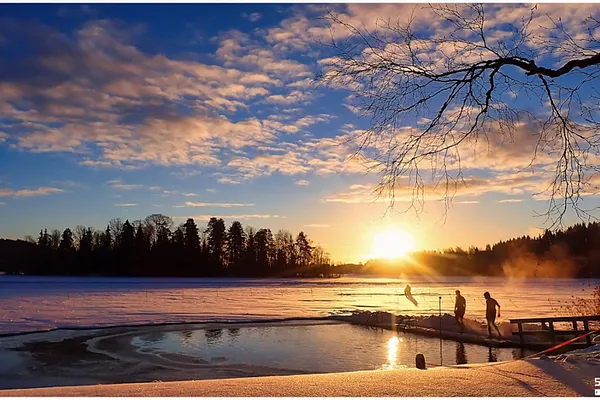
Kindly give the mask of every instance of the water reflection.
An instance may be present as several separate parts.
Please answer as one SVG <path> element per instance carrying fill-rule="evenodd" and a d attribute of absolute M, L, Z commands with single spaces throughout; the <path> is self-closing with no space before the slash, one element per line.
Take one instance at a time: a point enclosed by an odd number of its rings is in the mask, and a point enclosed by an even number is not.
<path fill-rule="evenodd" d="M 383 368 L 388 369 L 394 369 L 398 367 L 398 355 L 399 343 L 403 340 L 395 336 L 389 339 L 386 344 L 387 350 L 387 364 L 384 365 Z"/>
<path fill-rule="evenodd" d="M 466 364 L 468 363 L 464 344 L 461 342 L 456 342 L 456 363 L 457 365 Z"/>
<path fill-rule="evenodd" d="M 239 328 L 231 328 L 229 329 L 228 330 L 228 334 L 232 341 L 232 342 L 238 339 L 238 338 L 240 334 L 239 332 L 240 332 Z"/>
<path fill-rule="evenodd" d="M 183 330 L 181 333 L 181 337 L 182 345 L 187 346 L 191 345 L 193 332 L 192 330 Z"/>
<path fill-rule="evenodd" d="M 517 348 L 519 349 L 514 349 L 512 353 L 515 360 L 523 358 L 526 356 L 526 352 L 525 349 L 521 348 Z"/>
<path fill-rule="evenodd" d="M 488 362 L 496 362 L 498 361 L 497 356 L 497 349 L 490 347 L 489 346 L 488 358 Z"/>
<path fill-rule="evenodd" d="M 142 336 L 141 339 L 148 343 L 152 344 L 153 343 L 159 343 L 163 341 L 165 334 L 166 333 L 160 332 L 151 332 L 153 333 L 149 333 Z"/>
<path fill-rule="evenodd" d="M 213 344 L 217 343 L 220 339 L 222 335 L 222 329 L 207 329 L 205 332 L 205 336 L 208 344 Z"/>
<path fill-rule="evenodd" d="M 144 351 L 166 351 L 188 355 L 219 364 L 230 362 L 252 365 L 316 372 L 339 372 L 356 370 L 377 369 L 391 370 L 401 368 L 405 366 L 414 367 L 416 354 L 422 353 L 428 363 L 448 365 L 510 360 L 520 353 L 517 349 L 495 349 L 477 345 L 444 340 L 440 342 L 439 338 L 421 337 L 407 333 L 395 334 L 386 330 L 376 329 L 350 325 L 325 325 L 253 327 L 214 329 L 201 329 L 192 331 L 191 336 L 189 330 L 171 332 L 164 334 L 139 336 L 133 344 L 142 347 Z M 183 344 L 189 340 L 189 345 Z"/>

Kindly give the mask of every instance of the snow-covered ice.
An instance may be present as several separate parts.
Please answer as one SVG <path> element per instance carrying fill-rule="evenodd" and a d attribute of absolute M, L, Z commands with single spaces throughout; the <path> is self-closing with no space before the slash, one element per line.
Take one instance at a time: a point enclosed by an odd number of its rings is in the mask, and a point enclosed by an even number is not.
<path fill-rule="evenodd" d="M 467 318 L 483 320 L 484 310 L 482 293 L 487 290 L 501 303 L 503 317 L 500 323 L 507 318 L 556 315 L 559 305 L 570 300 L 572 295 L 585 296 L 590 294 L 597 281 L 585 280 L 511 280 L 496 278 L 407 278 L 391 279 L 363 277 L 345 277 L 338 279 L 213 279 L 64 277 L 0 276 L 0 333 L 11 333 L 69 327 L 102 327 L 129 324 L 133 325 L 176 322 L 247 321 L 337 315 L 359 310 L 374 311 L 378 310 L 407 315 L 430 315 L 439 313 L 439 297 L 442 296 L 442 312 L 451 313 L 454 302 L 454 290 L 458 288 L 467 299 Z M 414 305 L 403 296 L 403 288 L 408 281 L 411 285 L 418 305 Z"/>

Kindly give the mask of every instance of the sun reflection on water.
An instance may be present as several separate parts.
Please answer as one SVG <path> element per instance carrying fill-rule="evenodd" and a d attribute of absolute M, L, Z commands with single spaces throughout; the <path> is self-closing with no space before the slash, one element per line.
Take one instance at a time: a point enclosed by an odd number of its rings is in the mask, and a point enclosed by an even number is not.
<path fill-rule="evenodd" d="M 387 342 L 387 364 L 384 364 L 383 367 L 385 369 L 394 369 L 398 368 L 397 359 L 398 361 L 398 355 L 399 343 L 403 339 L 396 336 L 392 336 Z"/>

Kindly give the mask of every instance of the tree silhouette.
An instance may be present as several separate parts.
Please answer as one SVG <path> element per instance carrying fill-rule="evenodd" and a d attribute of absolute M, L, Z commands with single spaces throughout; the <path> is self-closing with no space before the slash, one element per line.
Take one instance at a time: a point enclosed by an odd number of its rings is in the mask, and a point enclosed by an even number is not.
<path fill-rule="evenodd" d="M 61 241 L 59 245 L 59 250 L 63 251 L 68 252 L 74 251 L 74 243 L 72 231 L 68 228 L 66 228 L 63 232 L 62 234 Z M 44 241 L 44 247 L 46 242 L 47 241 Z M 43 236 L 47 236 L 46 234 Z"/>
<path fill-rule="evenodd" d="M 211 272 L 216 275 L 224 266 L 226 237 L 226 227 L 223 219 L 218 219 L 213 217 L 209 220 L 206 232 L 208 235 L 208 247 Z"/>
<path fill-rule="evenodd" d="M 83 231 L 79 249 L 75 250 L 73 234 L 68 227 L 63 231 L 58 249 L 43 245 L 45 230 L 41 230 L 39 244 L 22 241 L 0 240 L 0 266 L 7 273 L 124 276 L 299 276 L 308 277 L 347 273 L 389 274 L 397 277 L 399 269 L 407 274 L 427 274 L 457 276 L 472 276 L 477 275 L 531 277 L 600 277 L 600 223 L 577 224 L 555 232 L 548 229 L 535 237 L 527 235 L 486 245 L 483 250 L 471 245 L 465 250 L 459 246 L 438 251 L 427 251 L 412 253 L 410 259 L 395 261 L 370 260 L 366 264 L 332 265 L 329 256 L 321 246 L 312 244 L 304 232 L 300 232 L 294 241 L 290 232 L 280 229 L 274 237 L 269 229 L 263 228 L 256 231 L 235 221 L 226 233 L 223 219 L 211 218 L 206 229 L 198 233 L 199 249 L 187 248 L 188 233 L 193 237 L 199 230 L 192 219 L 177 227 L 172 235 L 159 233 L 155 246 L 150 246 L 147 235 L 147 224 L 137 221 L 132 224 L 128 221 L 120 225 L 121 237 L 113 244 L 110 225 L 103 232 L 87 228 Z M 235 267 L 236 258 L 240 253 L 239 267 Z M 222 264 L 216 264 L 220 253 Z"/>
<path fill-rule="evenodd" d="M 199 250 L 200 246 L 200 241 L 199 230 L 193 218 L 188 218 L 183 226 L 184 230 L 185 240 L 185 247 L 189 250 L 195 251 Z"/>
<path fill-rule="evenodd" d="M 371 126 L 352 138 L 357 152 L 381 177 L 376 193 L 390 199 L 392 207 L 398 190 L 412 198 L 409 207 L 420 213 L 427 196 L 442 187 L 446 208 L 460 186 L 469 183 L 464 179 L 461 159 L 468 153 L 474 154 L 479 143 L 500 143 L 513 140 L 521 130 L 533 136 L 530 168 L 536 166 L 551 175 L 546 190 L 539 190 L 549 197 L 546 216 L 551 228 L 560 227 L 565 214 L 570 208 L 581 218 L 591 218 L 590 211 L 581 207 L 581 196 L 595 191 L 594 179 L 598 177 L 599 168 L 596 161 L 600 155 L 600 115 L 599 111 L 600 45 L 597 35 L 600 23 L 596 18 L 590 17 L 571 26 L 547 16 L 542 23 L 532 23 L 539 14 L 534 6 L 517 24 L 495 22 L 484 9 L 493 5 L 469 4 L 465 5 L 434 5 L 415 9 L 416 14 L 429 16 L 432 23 L 425 25 L 413 24 L 415 14 L 405 23 L 388 19 L 378 20 L 374 30 L 348 23 L 345 16 L 332 13 L 328 17 L 334 27 L 331 44 L 335 55 L 324 61 L 325 70 L 320 77 L 321 82 L 351 92 L 352 105 L 371 118 Z M 422 172 L 430 168 L 431 178 L 424 179 Z M 348 35 L 338 40 L 342 31 Z M 519 103 L 514 98 L 528 100 Z M 530 111 L 538 106 L 539 112 Z"/>
<path fill-rule="evenodd" d="M 256 261 L 259 275 L 266 274 L 269 272 L 271 264 L 272 242 L 272 236 L 270 230 L 266 229 L 259 229 L 254 236 L 254 249 L 256 256 Z"/>
<path fill-rule="evenodd" d="M 252 276 L 258 274 L 257 269 L 257 252 L 255 238 L 256 233 L 253 227 L 247 227 L 246 230 L 246 248 L 244 256 L 243 270 L 241 274 L 247 276 Z"/>
<path fill-rule="evenodd" d="M 296 238 L 297 260 L 297 264 L 300 266 L 305 266 L 309 264 L 311 260 L 312 248 L 309 241 L 304 232 L 300 232 Z"/>
<path fill-rule="evenodd" d="M 242 272 L 242 265 L 244 258 L 244 249 L 246 242 L 246 236 L 242 224 L 238 221 L 234 221 L 230 227 L 227 234 L 228 263 L 231 269 L 236 273 Z"/>

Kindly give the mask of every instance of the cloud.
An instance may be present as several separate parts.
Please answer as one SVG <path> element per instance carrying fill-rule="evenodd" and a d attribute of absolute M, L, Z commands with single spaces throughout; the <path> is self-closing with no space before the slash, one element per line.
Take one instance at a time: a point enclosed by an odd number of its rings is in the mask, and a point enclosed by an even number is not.
<path fill-rule="evenodd" d="M 213 188 L 208 188 L 207 187 L 206 192 L 213 193 L 217 193 L 217 190 Z"/>
<path fill-rule="evenodd" d="M 0 202 L 0 205 L 5 205 L 8 203 L 4 202 Z"/>
<path fill-rule="evenodd" d="M 303 128 L 307 128 L 315 124 L 320 123 L 329 122 L 333 117 L 333 116 L 326 114 L 319 114 L 321 115 L 311 116 L 306 116 L 301 118 L 296 121 L 296 126 L 302 127 Z"/>
<path fill-rule="evenodd" d="M 311 183 L 307 180 L 302 179 L 295 181 L 295 184 L 301 186 L 306 186 L 310 184 Z"/>
<path fill-rule="evenodd" d="M 480 202 L 476 200 L 466 200 L 464 201 L 459 201 L 452 203 L 455 204 L 479 204 Z"/>
<path fill-rule="evenodd" d="M 29 197 L 42 196 L 51 194 L 64 192 L 64 190 L 59 188 L 49 187 L 40 187 L 36 189 L 23 189 L 19 190 L 7 189 L 0 189 L 0 197 Z"/>
<path fill-rule="evenodd" d="M 315 85 L 315 80 L 312 78 L 304 78 L 306 79 L 299 80 L 288 84 L 289 87 L 306 89 L 311 87 Z"/>
<path fill-rule="evenodd" d="M 171 172 L 170 175 L 183 179 L 193 177 L 191 176 L 196 176 L 201 174 L 201 171 L 197 170 L 189 170 L 183 169 L 185 170 L 175 172 Z"/>
<path fill-rule="evenodd" d="M 253 12 L 255 13 L 242 13 L 242 17 L 252 22 L 256 22 L 262 18 L 262 14 L 257 12 Z"/>
<path fill-rule="evenodd" d="M 217 203 L 195 202 L 186 202 L 185 205 L 191 207 L 216 207 L 221 208 L 242 207 L 246 207 L 253 206 L 256 204 L 250 203 Z"/>
<path fill-rule="evenodd" d="M 498 200 L 498 203 L 519 203 L 523 201 L 523 199 L 501 199 L 503 200 Z"/>
<path fill-rule="evenodd" d="M 267 102 L 286 105 L 291 104 L 305 103 L 313 97 L 310 93 L 297 90 L 293 90 L 293 91 L 287 94 L 283 95 L 279 94 L 268 96 L 266 99 Z"/>
<path fill-rule="evenodd" d="M 106 182 L 114 188 L 120 190 L 136 190 L 144 188 L 144 185 L 136 184 L 126 184 L 120 179 L 114 179 Z"/>
<path fill-rule="evenodd" d="M 181 167 L 173 176 L 186 179 L 208 169 L 222 184 L 240 184 L 247 179 L 276 173 L 291 175 L 315 172 L 320 174 L 353 173 L 359 170 L 355 162 L 345 163 L 350 153 L 346 145 L 335 148 L 337 139 L 290 138 L 285 135 L 298 134 L 316 124 L 329 122 L 334 117 L 328 113 L 295 117 L 304 112 L 299 106 L 313 100 L 315 93 L 306 91 L 312 73 L 311 66 L 283 56 L 265 43 L 260 33 L 252 34 L 230 31 L 214 39 L 218 42 L 217 56 L 222 66 L 144 52 L 134 44 L 144 33 L 143 27 L 110 20 L 95 21 L 89 20 L 73 33 L 61 32 L 40 25 L 14 26 L 8 29 L 9 35 L 35 44 L 31 58 L 35 63 L 18 58 L 4 76 L 0 88 L 0 104 L 5 104 L 5 116 L 12 121 L 10 130 L 1 134 L 0 138 L 21 150 L 33 152 L 69 152 L 74 154 L 79 164 L 87 167 L 133 170 L 154 166 Z M 114 180 L 108 183 L 118 190 L 161 190 L 156 187 Z M 255 117 L 241 118 L 236 113 L 242 108 Z M 256 112 L 259 104 L 266 112 Z"/>
<path fill-rule="evenodd" d="M 227 165 L 228 168 L 234 169 L 243 177 L 248 179 L 260 176 L 268 176 L 275 172 L 278 172 L 284 175 L 294 175 L 308 172 L 310 169 L 300 152 L 290 151 L 284 154 L 263 154 L 257 155 L 252 158 L 242 157 L 232 159 Z"/>
<path fill-rule="evenodd" d="M 183 196 L 188 197 L 192 197 L 199 196 L 195 193 L 183 193 Z"/>
<path fill-rule="evenodd" d="M 197 175 L 206 170 L 222 184 L 240 184 L 249 179 L 277 174 L 291 176 L 312 173 L 322 176 L 333 174 L 357 174 L 365 172 L 365 160 L 351 157 L 358 143 L 347 140 L 361 133 L 354 125 L 344 124 L 338 136 L 315 138 L 308 134 L 314 125 L 332 122 L 332 114 L 305 115 L 304 106 L 318 99 L 325 89 L 314 87 L 312 77 L 328 55 L 314 52 L 314 43 L 331 38 L 346 38 L 349 33 L 346 28 L 331 28 L 330 21 L 319 17 L 325 15 L 327 7 L 306 5 L 295 8 L 275 27 L 244 32 L 229 30 L 210 40 L 218 48 L 210 62 L 199 62 L 207 57 L 187 57 L 155 53 L 137 44 L 145 40 L 145 27 L 112 20 L 89 20 L 67 32 L 28 22 L 3 25 L 1 34 L 9 41 L 19 39 L 29 51 L 27 57 L 18 56 L 3 71 L 0 87 L 0 113 L 12 123 L 1 127 L 0 141 L 25 152 L 70 152 L 84 167 L 129 170 L 158 166 L 178 168 L 172 175 L 182 178 Z M 483 171 L 485 176 L 500 171 L 511 173 L 530 162 L 537 137 L 530 132 L 540 131 L 534 124 L 518 125 L 512 137 L 490 127 L 474 153 L 461 148 L 461 165 L 466 169 Z M 383 16 L 405 22 L 412 15 L 415 25 L 427 32 L 444 33 L 445 25 L 421 4 L 355 4 L 329 6 L 342 20 L 366 29 L 380 29 Z M 489 5 L 490 32 L 497 38 L 503 37 L 502 21 L 518 22 L 530 6 L 506 5 Z M 579 8 L 570 6 L 562 21 L 574 22 L 585 14 L 597 13 L 594 5 Z M 154 189 L 118 181 L 112 187 L 121 190 Z M 547 155 L 539 154 L 536 164 L 546 166 L 553 160 Z M 351 97 L 340 102 L 358 113 Z M 257 13 L 247 13 L 242 16 L 255 21 L 262 16 Z M 551 14 L 560 12 L 556 6 L 543 5 Z M 291 56 L 294 51 L 300 51 L 301 57 Z"/>
<path fill-rule="evenodd" d="M 423 187 L 422 199 L 426 201 L 441 201 L 447 196 L 453 199 L 471 198 L 490 193 L 511 194 L 530 194 L 531 196 L 544 190 L 545 186 L 538 176 L 527 174 L 508 174 L 489 178 L 477 177 L 465 178 L 463 182 L 459 181 L 451 183 L 447 193 L 444 185 L 438 185 L 428 184 Z M 389 193 L 376 192 L 375 185 L 351 185 L 348 191 L 324 197 L 323 201 L 335 203 L 360 203 L 389 202 L 393 200 Z M 418 199 L 420 195 L 415 194 L 414 186 L 399 183 L 395 188 L 393 202 L 411 202 Z"/>
<path fill-rule="evenodd" d="M 81 5 L 77 6 L 63 6 L 58 9 L 57 14 L 58 16 L 63 18 L 83 16 L 96 14 L 95 10 L 88 5 Z"/>
<path fill-rule="evenodd" d="M 131 207 L 138 206 L 138 204 L 136 203 L 118 203 L 114 205 L 118 207 Z"/>
<path fill-rule="evenodd" d="M 160 54 L 144 53 L 133 44 L 144 33 L 141 27 L 108 20 L 86 22 L 72 35 L 34 24 L 14 24 L 7 28 L 9 37 L 34 44 L 31 60 L 17 58 L 4 72 L 0 98 L 4 117 L 14 121 L 11 131 L 2 133 L 2 141 L 13 139 L 18 148 L 33 152 L 69 152 L 81 155 L 80 165 L 98 168 L 136 169 L 152 165 L 218 167 L 230 151 L 274 142 L 278 128 L 256 118 L 240 119 L 228 115 L 257 104 L 257 100 L 277 96 L 269 100 L 289 103 L 309 100 L 310 94 L 288 89 L 282 80 L 297 79 L 310 74 L 307 66 L 294 60 L 278 58 L 272 51 L 254 42 L 246 45 L 243 33 L 222 39 L 218 53 L 226 66 L 206 64 L 187 59 L 170 58 Z M 183 171 L 180 176 L 188 176 L 196 173 Z M 274 87 L 278 88 L 278 94 L 271 93 Z"/>
<path fill-rule="evenodd" d="M 318 228 L 327 228 L 331 226 L 327 224 L 307 224 L 303 226 L 305 227 Z"/>
<path fill-rule="evenodd" d="M 63 181 L 52 181 L 52 183 L 65 187 L 84 187 L 84 185 L 80 183 L 73 181 L 69 180 L 65 180 Z"/>
<path fill-rule="evenodd" d="M 231 220 L 241 220 L 264 219 L 274 219 L 287 218 L 284 216 L 279 215 L 263 214 L 238 214 L 234 215 L 198 215 L 191 217 L 196 220 L 207 221 L 211 218 L 219 218 Z"/>
<path fill-rule="evenodd" d="M 233 176 L 222 176 L 222 175 L 218 178 L 218 182 L 220 183 L 227 184 L 240 184 L 242 183 L 241 180 Z"/>

